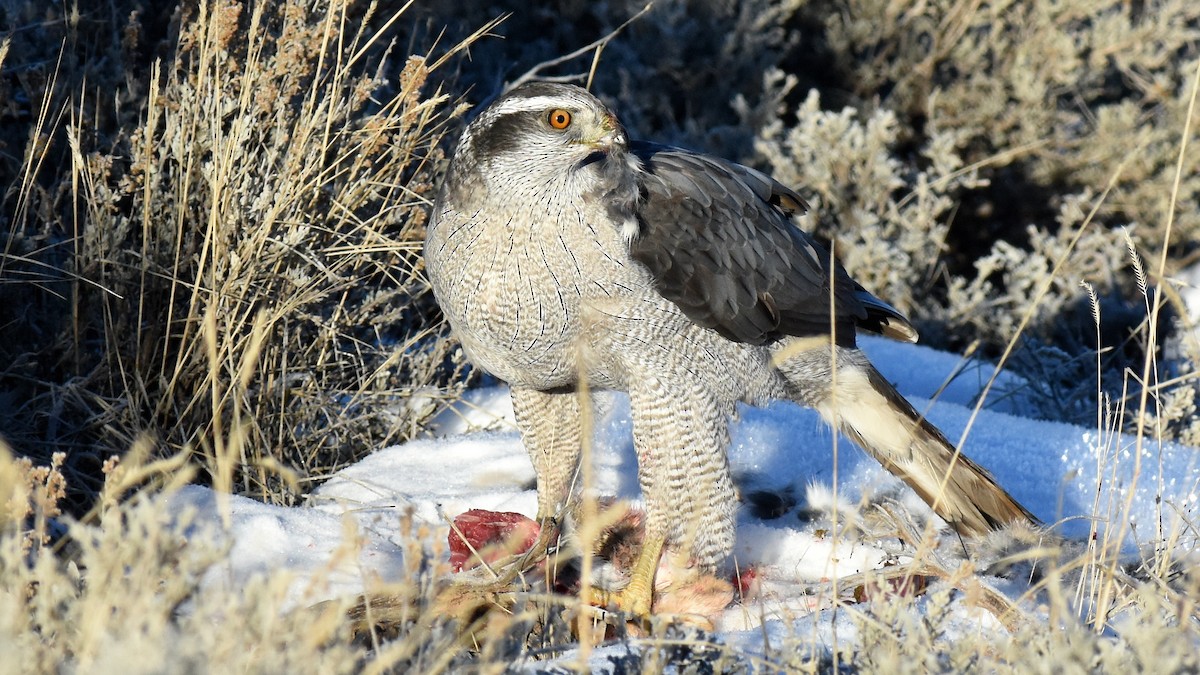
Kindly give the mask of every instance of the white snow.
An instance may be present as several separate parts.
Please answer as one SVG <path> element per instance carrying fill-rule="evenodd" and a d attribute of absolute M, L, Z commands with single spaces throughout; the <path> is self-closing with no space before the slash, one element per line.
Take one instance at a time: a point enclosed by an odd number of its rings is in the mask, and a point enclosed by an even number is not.
<path fill-rule="evenodd" d="M 1168 342 L 1166 352 L 1171 357 L 1182 355 L 1195 354 L 1200 348 L 1200 262 L 1196 262 L 1180 271 L 1172 281 L 1186 310 L 1186 316 L 1180 319 L 1188 321 L 1189 330 L 1178 330 Z"/>
<path fill-rule="evenodd" d="M 211 573 L 210 583 L 235 588 L 254 576 L 288 572 L 295 575 L 293 596 L 297 605 L 361 591 L 370 579 L 396 579 L 404 568 L 403 552 L 420 526 L 430 533 L 425 549 L 444 556 L 448 520 L 471 508 L 535 514 L 534 473 L 514 428 L 506 389 L 492 388 L 470 392 L 461 404 L 437 418 L 437 435 L 381 450 L 336 475 L 314 492 L 307 506 L 286 509 L 230 496 L 231 528 L 222 529 L 217 495 L 202 487 L 189 487 L 176 498 L 179 507 L 192 506 L 201 516 L 194 537 L 213 537 L 229 546 L 228 562 Z M 988 398 L 1001 403 L 975 412 L 973 406 L 992 368 L 922 347 L 865 338 L 862 345 L 887 378 L 954 441 L 970 426 L 962 448 L 1037 516 L 1071 538 L 1085 537 L 1092 519 L 1127 511 L 1134 526 L 1125 539 L 1131 551 L 1181 526 L 1180 513 L 1195 522 L 1200 491 L 1200 450 L 1063 424 L 1016 416 L 1024 410 L 1021 379 L 1003 375 Z M 790 490 L 801 503 L 831 503 L 835 485 L 840 503 L 853 504 L 866 492 L 892 494 L 915 512 L 929 512 L 916 496 L 843 437 L 836 442 L 837 462 L 833 461 L 834 438 L 815 413 L 785 402 L 762 409 L 743 407 L 733 429 L 729 463 L 742 490 Z M 759 520 L 745 510 L 739 516 L 737 559 L 740 567 L 757 566 L 767 589 L 753 607 L 738 605 L 726 611 L 721 638 L 744 648 L 782 634 L 820 634 L 831 629 L 835 615 L 813 610 L 814 600 L 802 592 L 805 583 L 879 567 L 893 552 L 884 544 L 833 543 L 793 514 L 773 520 Z M 599 492 L 636 500 L 638 491 L 627 404 L 623 395 L 599 393 L 592 451 Z M 997 631 L 992 618 L 963 610 L 964 630 Z M 852 639 L 853 627 L 838 623 L 839 640 Z M 404 514 L 411 514 L 415 528 L 402 528 Z M 1188 533 L 1182 545 L 1194 548 L 1194 534 Z"/>

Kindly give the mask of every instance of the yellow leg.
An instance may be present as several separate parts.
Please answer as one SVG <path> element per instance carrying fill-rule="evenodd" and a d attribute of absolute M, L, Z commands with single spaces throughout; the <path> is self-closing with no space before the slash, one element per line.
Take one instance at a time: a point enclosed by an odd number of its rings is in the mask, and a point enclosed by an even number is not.
<path fill-rule="evenodd" d="M 605 605 L 613 606 L 636 617 L 645 617 L 650 615 L 652 609 L 655 586 L 655 578 L 660 561 L 665 541 L 662 535 L 647 533 L 637 560 L 633 569 L 629 584 L 619 592 L 611 593 L 603 593 L 601 597 Z"/>

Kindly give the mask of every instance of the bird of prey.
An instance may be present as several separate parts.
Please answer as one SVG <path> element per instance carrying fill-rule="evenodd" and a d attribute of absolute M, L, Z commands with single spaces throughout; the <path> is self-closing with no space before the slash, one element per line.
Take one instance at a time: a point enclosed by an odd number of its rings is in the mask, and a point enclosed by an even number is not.
<path fill-rule="evenodd" d="M 528 83 L 515 88 L 485 107 L 465 129 L 450 162 L 427 232 L 424 251 L 430 285 L 455 335 L 474 364 L 510 384 L 517 425 L 536 471 L 539 521 L 555 525 L 572 504 L 572 486 L 583 446 L 580 387 L 628 391 L 646 529 L 644 544 L 628 586 L 615 599 L 620 608 L 643 615 L 651 610 L 653 579 L 664 545 L 683 550 L 697 568 L 714 569 L 733 552 L 736 499 L 727 460 L 729 419 L 739 401 L 755 405 L 786 398 L 811 407 L 914 489 L 937 514 L 962 534 L 973 535 L 1033 517 L 977 465 L 963 455 L 906 401 L 855 346 L 860 329 L 914 343 L 918 334 L 902 314 L 864 289 L 791 216 L 807 207 L 800 195 L 757 170 L 709 155 L 630 139 L 614 112 L 583 88 L 558 83 Z"/>

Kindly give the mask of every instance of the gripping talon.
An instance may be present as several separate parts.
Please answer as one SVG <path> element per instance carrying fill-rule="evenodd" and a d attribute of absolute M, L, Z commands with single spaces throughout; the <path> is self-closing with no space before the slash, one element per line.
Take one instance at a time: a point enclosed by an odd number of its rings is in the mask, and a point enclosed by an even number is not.
<path fill-rule="evenodd" d="M 650 616 L 653 606 L 655 583 L 655 578 L 664 546 L 664 537 L 660 535 L 652 535 L 648 534 L 633 569 L 629 584 L 619 591 L 599 591 L 599 600 L 606 606 L 611 606 L 636 618 L 642 618 Z"/>

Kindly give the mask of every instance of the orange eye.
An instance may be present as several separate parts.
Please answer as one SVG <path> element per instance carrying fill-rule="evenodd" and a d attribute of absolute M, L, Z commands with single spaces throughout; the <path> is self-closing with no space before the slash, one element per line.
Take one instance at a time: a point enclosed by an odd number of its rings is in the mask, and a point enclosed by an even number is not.
<path fill-rule="evenodd" d="M 568 127 L 572 120 L 572 116 L 569 111 L 562 109 L 554 109 L 548 115 L 547 120 L 551 127 L 555 129 L 562 130 Z"/>

